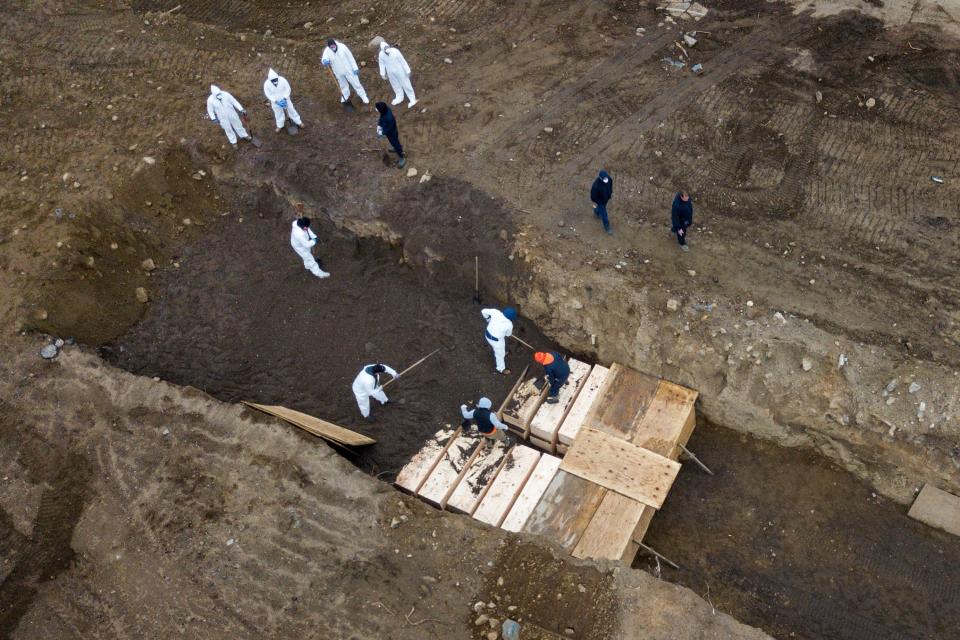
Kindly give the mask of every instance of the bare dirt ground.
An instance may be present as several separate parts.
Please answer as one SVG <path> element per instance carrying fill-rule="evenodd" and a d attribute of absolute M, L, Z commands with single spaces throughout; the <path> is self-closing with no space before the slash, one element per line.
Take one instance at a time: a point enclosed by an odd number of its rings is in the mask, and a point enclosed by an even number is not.
<path fill-rule="evenodd" d="M 842 640 L 948 638 L 960 635 L 958 584 L 953 568 L 960 562 L 960 545 L 955 537 L 904 517 L 901 508 L 814 453 L 802 453 L 708 424 L 699 424 L 690 446 L 697 451 L 710 451 L 707 461 L 715 477 L 686 467 L 663 508 L 653 520 L 646 542 L 681 566 L 680 572 L 663 566 L 663 578 L 686 585 L 724 611 L 735 611 L 739 621 L 760 626 L 774 637 Z M 636 559 L 634 566 L 653 569 L 650 557 Z"/>
<path fill-rule="evenodd" d="M 419 316 L 389 338 L 371 329 L 394 321 L 376 302 L 413 314 L 436 314 L 458 328 L 440 339 L 472 359 L 489 357 L 485 345 L 468 343 L 469 282 L 473 255 L 481 255 L 486 298 L 517 301 L 542 332 L 570 351 L 629 364 L 700 389 L 703 413 L 715 423 L 821 453 L 901 503 L 925 481 L 960 490 L 958 232 L 957 22 L 941 4 L 924 1 L 905 14 L 901 3 L 802 4 L 717 2 L 702 22 L 669 22 L 653 3 L 463 2 L 444 0 L 368 4 L 221 2 L 63 3 L 51 1 L 10 4 L 0 28 L 0 116 L 10 134 L 0 153 L 0 320 L 6 332 L 36 330 L 113 348 L 112 362 L 235 398 L 258 384 L 298 407 L 303 395 L 248 361 L 260 351 L 288 375 L 302 362 L 311 376 L 329 372 L 308 408 L 349 421 L 351 397 L 334 395 L 373 347 L 376 359 L 414 359 L 433 341 Z M 49 638 L 40 621 L 65 620 L 82 637 L 97 614 L 129 624 L 139 592 L 174 595 L 187 578 L 148 573 L 134 556 L 118 605 L 47 612 L 45 600 L 82 603 L 106 593 L 109 553 L 84 564 L 72 556 L 85 543 L 46 519 L 85 520 L 112 475 L 98 448 L 105 430 L 58 450 L 45 417 L 80 424 L 94 408 L 112 422 L 134 425 L 115 434 L 129 485 L 145 492 L 139 507 L 160 521 L 199 523 L 206 513 L 248 514 L 249 504 L 218 504 L 223 495 L 189 465 L 198 501 L 161 497 L 180 482 L 171 474 L 148 478 L 138 460 L 139 417 L 111 394 L 90 405 L 50 392 L 6 397 L 33 449 L 4 437 L 4 460 L 48 470 L 5 494 L 4 513 L 20 527 L 2 586 L 6 632 Z M 779 636 L 819 637 L 840 632 L 813 610 L 782 608 L 782 596 L 824 587 L 835 546 L 789 548 L 793 568 L 769 574 L 760 543 L 733 551 L 713 535 L 724 609 Z M 387 96 L 365 43 L 376 34 L 399 43 L 414 68 L 421 108 L 397 110 L 415 179 L 382 165 L 369 111 L 344 114 L 317 59 L 329 34 L 347 41 L 366 66 L 361 76 L 373 98 Z M 956 553 L 956 543 L 908 523 L 890 502 L 864 507 L 859 490 L 831 491 L 829 471 L 799 482 L 818 463 L 766 446 L 773 467 L 740 467 L 734 477 L 748 486 L 756 473 L 779 491 L 799 486 L 828 513 L 854 513 L 900 540 L 897 567 Z M 297 290 L 320 290 L 299 268 L 285 238 L 293 201 L 332 224 L 329 259 L 353 280 L 398 287 L 383 295 L 332 281 L 318 310 L 345 309 L 335 319 L 378 339 L 349 334 L 329 369 L 288 341 L 283 322 L 316 350 L 331 344 Z M 911 601 L 877 611 L 851 571 L 843 605 L 879 629 L 919 635 L 939 632 L 947 619 Z M 246 105 L 264 148 L 232 151 L 202 111 L 211 81 L 231 91 Z M 308 128 L 297 138 L 275 135 L 259 91 L 268 65 L 288 76 Z M 690 254 L 680 254 L 666 230 L 669 201 L 678 187 L 693 193 L 697 221 Z M 601 234 L 585 200 L 590 181 L 600 166 L 614 174 L 613 238 Z M 736 515 L 737 483 L 687 490 L 685 473 L 677 500 L 686 505 L 724 495 L 733 535 L 756 536 L 756 523 Z M 698 511 L 667 509 L 651 534 L 692 567 L 705 560 L 669 540 L 693 530 Z M 704 64 L 702 77 L 665 67 L 661 58 L 679 56 L 677 24 L 701 32 L 689 60 Z M 273 624 L 283 607 L 277 594 L 241 624 L 247 634 L 288 632 Z M 348 637 L 384 634 L 380 626 L 337 632 L 332 611 L 317 603 L 309 625 Z M 739 459 L 735 437 L 707 435 L 704 455 L 721 463 Z M 123 539 L 126 497 L 93 528 L 102 539 Z M 205 585 L 235 593 L 251 582 L 216 570 Z M 488 387 L 478 369 L 445 389 L 454 395 Z M 847 542 L 860 519 L 836 517 L 821 526 Z M 26 379 L 35 363 L 18 356 L 6 364 L 8 381 Z M 60 492 L 65 516 L 35 507 L 46 490 Z M 307 552 L 299 564 L 339 582 L 348 569 L 313 564 Z M 698 616 L 708 606 L 678 589 L 670 596 Z M 796 517 L 788 506 L 767 499 L 768 522 Z M 620 599 L 619 620 L 658 610 Z M 248 473 L 246 460 L 222 461 L 224 478 Z M 370 582 L 393 569 L 371 551 Z M 206 599 L 187 615 L 222 622 Z M 400 436 L 385 457 L 400 456 L 415 443 Z M 369 550 L 378 534 L 354 532 L 356 547 Z M 365 239 L 356 254 L 352 235 L 383 237 L 393 250 Z M 700 574 L 677 578 L 705 596 Z M 269 553 L 256 549 L 250 564 L 271 566 Z M 140 635 L 173 623 L 157 617 Z M 138 285 L 150 291 L 152 303 L 137 302 Z M 612 631 L 592 621 L 588 638 Z M 149 257 L 161 268 L 150 274 L 140 264 Z M 244 350 L 226 348 L 243 331 Z M 18 337 L 16 352 L 38 344 Z"/>

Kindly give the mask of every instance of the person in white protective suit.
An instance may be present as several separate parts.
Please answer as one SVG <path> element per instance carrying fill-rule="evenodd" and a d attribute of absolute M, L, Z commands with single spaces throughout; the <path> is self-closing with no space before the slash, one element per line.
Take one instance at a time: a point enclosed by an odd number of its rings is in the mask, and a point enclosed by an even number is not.
<path fill-rule="evenodd" d="M 513 321 L 517 315 L 516 310 L 510 306 L 501 311 L 493 308 L 481 310 L 483 318 L 487 321 L 485 333 L 485 338 L 493 350 L 497 372 L 505 375 L 510 373 L 505 364 L 506 346 L 506 338 L 512 335 L 513 327 Z"/>
<path fill-rule="evenodd" d="M 389 401 L 380 384 L 379 373 L 389 373 L 394 379 L 399 378 L 399 374 L 392 368 L 384 364 L 369 364 L 364 366 L 353 381 L 352 388 L 360 411 L 363 418 L 370 420 L 370 397 L 379 401 L 381 405 L 386 405 Z"/>
<path fill-rule="evenodd" d="M 341 91 L 341 102 L 345 103 L 350 97 L 350 85 L 354 88 L 364 104 L 369 104 L 369 99 L 359 79 L 359 68 L 350 49 L 343 43 L 331 38 L 327 42 L 327 46 L 323 51 L 321 61 L 324 66 L 328 66 L 339 84 Z"/>
<path fill-rule="evenodd" d="M 331 275 L 327 272 L 323 271 L 313 256 L 311 251 L 312 247 L 316 245 L 317 237 L 310 228 L 310 219 L 307 217 L 302 217 L 297 219 L 293 222 L 290 242 L 295 252 L 300 256 L 303 261 L 304 267 L 314 275 L 320 278 L 325 278 Z"/>
<path fill-rule="evenodd" d="M 286 78 L 279 76 L 271 67 L 268 71 L 267 79 L 264 83 L 264 94 L 270 102 L 276 120 L 276 133 L 282 132 L 285 122 L 285 114 L 289 115 L 290 119 L 299 127 L 303 127 L 302 121 L 293 104 L 290 85 Z"/>
<path fill-rule="evenodd" d="M 385 41 L 380 41 L 379 68 L 381 77 L 388 80 L 395 93 L 395 97 L 391 104 L 395 106 L 403 102 L 405 93 L 409 101 L 408 108 L 414 107 L 417 101 L 411 81 L 411 68 L 398 48 L 389 46 Z"/>
<path fill-rule="evenodd" d="M 211 120 L 220 124 L 226 135 L 230 144 L 237 147 L 237 138 L 251 140 L 250 136 L 242 124 L 241 115 L 246 115 L 245 111 L 239 102 L 229 93 L 214 85 L 210 85 L 211 93 L 207 100 L 207 106 L 208 114 Z"/>

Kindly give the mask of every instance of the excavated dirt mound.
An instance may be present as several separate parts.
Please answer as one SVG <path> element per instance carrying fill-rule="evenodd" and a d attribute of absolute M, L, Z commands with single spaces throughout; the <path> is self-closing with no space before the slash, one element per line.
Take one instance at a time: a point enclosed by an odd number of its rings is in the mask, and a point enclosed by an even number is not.
<path fill-rule="evenodd" d="M 288 243 L 293 210 L 265 188 L 250 202 L 235 208 L 248 213 L 224 215 L 217 230 L 183 250 L 175 267 L 160 272 L 151 288 L 152 304 L 143 321 L 102 352 L 114 363 L 129 371 L 199 388 L 225 401 L 248 400 L 298 409 L 372 436 L 379 442 L 361 453 L 358 460 L 371 471 L 398 471 L 437 429 L 460 422 L 458 406 L 485 395 L 500 403 L 525 365 L 533 362 L 528 350 L 511 340 L 507 364 L 515 369 L 513 377 L 496 375 L 491 350 L 483 338 L 484 323 L 479 309 L 501 304 L 488 298 L 474 303 L 472 253 L 456 256 L 469 265 L 432 261 L 430 270 L 408 266 L 405 250 L 375 239 L 356 239 L 318 218 L 313 226 L 322 240 L 318 254 L 331 277 L 320 281 L 306 271 Z M 387 390 L 392 403 L 383 408 L 373 402 L 373 424 L 361 419 L 350 385 L 362 366 L 381 361 L 400 371 L 437 348 L 440 352 Z M 457 215 L 501 221 L 505 218 L 490 203 L 483 208 L 456 207 Z M 515 334 L 534 344 L 549 346 L 529 323 L 521 319 Z M 470 273 L 470 280 L 455 274 Z"/>
<path fill-rule="evenodd" d="M 706 423 L 698 425 L 690 445 L 717 475 L 711 477 L 687 463 L 663 508 L 653 520 L 645 542 L 683 567 L 679 572 L 663 566 L 664 577 L 689 587 L 712 602 L 719 610 L 734 611 L 739 620 L 759 627 L 778 638 L 849 640 L 897 640 L 960 637 L 960 586 L 955 571 L 960 562 L 960 540 L 907 518 L 902 507 L 875 494 L 868 487 L 815 454 L 780 447 Z M 639 557 L 634 566 L 650 567 L 650 558 Z"/>

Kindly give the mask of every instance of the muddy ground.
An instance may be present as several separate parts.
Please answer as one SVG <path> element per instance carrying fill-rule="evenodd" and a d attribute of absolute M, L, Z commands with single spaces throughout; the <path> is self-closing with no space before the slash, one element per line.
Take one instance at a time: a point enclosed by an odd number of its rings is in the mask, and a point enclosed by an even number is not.
<path fill-rule="evenodd" d="M 678 572 L 662 564 L 662 577 L 688 586 L 723 611 L 736 611 L 739 620 L 762 628 L 776 638 L 829 638 L 839 640 L 950 638 L 960 635 L 958 584 L 954 569 L 960 561 L 960 540 L 904 517 L 903 509 L 816 454 L 784 448 L 707 423 L 700 423 L 689 446 L 703 458 L 715 475 L 702 473 L 691 464 L 686 464 L 665 505 L 653 520 L 645 541 L 682 567 Z M 634 567 L 656 570 L 649 557 L 638 557 Z"/>
<path fill-rule="evenodd" d="M 412 243 L 396 248 L 377 238 L 362 239 L 339 230 L 321 216 L 313 226 L 322 240 L 316 252 L 331 277 L 320 281 L 306 271 L 289 245 L 290 225 L 296 214 L 289 203 L 265 189 L 230 207 L 231 213 L 216 221 L 216 231 L 181 249 L 172 264 L 151 278 L 152 303 L 142 322 L 101 350 L 110 362 L 136 373 L 194 387 L 225 401 L 278 404 L 304 411 L 374 437 L 378 444 L 347 454 L 372 474 L 396 474 L 438 429 L 460 424 L 459 406 L 488 395 L 498 407 L 526 365 L 535 365 L 530 350 L 511 340 L 507 360 L 513 376 L 496 374 L 492 353 L 483 336 L 482 308 L 504 306 L 482 290 L 480 303 L 475 302 L 474 254 L 458 254 L 461 264 L 438 263 L 432 270 L 408 264 L 404 258 Z M 386 390 L 392 402 L 384 408 L 373 402 L 372 424 L 361 418 L 350 385 L 362 366 L 381 361 L 400 371 L 439 348 L 436 355 Z M 470 243 L 468 228 L 479 227 L 493 237 L 508 218 L 493 202 L 457 208 L 458 228 Z M 514 334 L 539 348 L 553 348 L 529 322 L 519 318 Z M 434 188 L 449 191 L 468 187 L 438 180 Z M 433 233 L 440 234 L 448 225 L 436 224 Z"/>
<path fill-rule="evenodd" d="M 918 572 L 914 595 L 874 561 L 889 550 L 897 568 L 956 553 L 949 541 L 902 520 L 902 507 L 861 501 L 871 489 L 906 504 L 924 482 L 960 491 L 960 325 L 958 184 L 957 21 L 940 2 L 813 3 L 714 2 L 704 21 L 668 20 L 654 3 L 470 2 L 276 3 L 23 1 L 6 8 L 0 32 L 0 116 L 11 136 L 0 149 L 0 316 L 6 341 L 17 331 L 37 331 L 112 347 L 114 363 L 237 399 L 254 379 L 275 399 L 351 423 L 348 383 L 372 342 L 377 359 L 409 361 L 424 353 L 426 337 L 414 323 L 384 340 L 384 312 L 323 300 L 319 306 L 376 338 L 327 333 L 298 293 L 323 286 L 301 271 L 285 240 L 294 201 L 332 224 L 329 259 L 358 282 L 391 282 L 381 299 L 409 312 L 437 313 L 457 329 L 448 338 L 477 365 L 490 356 L 458 301 L 469 296 L 470 256 L 481 255 L 486 298 L 517 301 L 541 332 L 570 351 L 628 364 L 699 389 L 701 413 L 716 423 L 827 457 L 874 487 L 842 481 L 818 458 L 793 458 L 768 443 L 753 452 L 796 472 L 794 477 L 740 456 L 736 437 L 705 430 L 709 461 L 742 460 L 739 468 L 709 487 L 687 469 L 676 490 L 681 510 L 661 513 L 650 535 L 693 569 L 675 578 L 706 597 L 705 575 L 724 583 L 722 607 L 781 636 L 831 637 L 851 632 L 815 594 L 837 589 L 845 611 L 876 633 L 927 636 L 950 624 L 913 596 L 934 593 L 940 574 Z M 219 446 L 202 435 L 171 474 L 138 458 L 143 414 L 116 389 L 140 387 L 114 372 L 105 374 L 112 393 L 56 395 L 50 386 L 10 388 L 4 401 L 16 407 L 21 439 L 4 438 L 3 464 L 13 465 L 3 510 L 19 529 L 2 586 L 5 627 L 23 637 L 86 636 L 90 619 L 109 619 L 116 635 L 149 635 L 200 622 L 235 637 L 331 628 L 332 610 L 315 601 L 309 623 L 282 621 L 280 589 L 254 606 L 259 618 L 224 618 L 221 595 L 209 600 L 186 588 L 193 576 L 145 571 L 134 554 L 117 575 L 137 578 L 115 584 L 104 540 L 125 539 L 129 518 L 146 518 L 147 538 L 132 538 L 137 549 L 161 549 L 166 532 L 186 532 L 194 555 L 212 533 L 204 518 L 249 516 L 251 502 L 220 503 L 219 483 L 246 475 L 259 457 L 221 454 L 217 484 L 204 475 L 203 452 Z M 351 43 L 371 97 L 387 96 L 365 43 L 378 34 L 398 43 L 415 69 L 420 108 L 397 110 L 415 178 L 381 164 L 370 112 L 343 113 L 317 58 L 329 34 Z M 841 546 L 798 544 L 818 532 L 783 524 L 787 568 L 764 560 L 767 540 L 739 507 L 751 494 L 771 524 L 790 521 L 790 508 L 754 493 L 757 475 L 771 489 L 832 516 L 820 531 L 873 561 L 878 583 L 903 596 L 899 607 L 864 581 L 828 582 L 834 555 L 854 574 Z M 246 105 L 264 148 L 232 151 L 202 113 L 209 83 L 224 85 Z M 692 634 L 710 608 L 678 587 L 664 591 L 680 610 L 620 599 L 620 617 L 670 635 L 669 619 Z M 373 471 L 414 446 L 406 434 L 449 413 L 431 408 L 389 407 L 370 431 L 390 445 L 362 463 Z M 298 138 L 275 136 L 259 91 L 267 65 L 287 75 L 308 127 Z M 344 538 L 323 518 L 311 534 L 338 541 L 297 561 L 335 584 L 377 584 L 396 571 L 381 553 L 361 571 L 313 561 Z M 716 533 L 695 549 L 671 546 L 666 530 L 698 531 L 699 505 L 715 505 L 727 534 L 760 542 L 732 549 Z M 690 254 L 681 254 L 666 231 L 666 207 L 678 187 L 692 191 L 697 221 Z M 590 179 L 603 166 L 614 175 L 613 238 L 600 233 L 585 201 Z M 260 352 L 288 376 L 298 364 L 337 379 L 310 389 L 316 407 L 251 363 Z M 242 592 L 277 554 L 257 547 L 246 560 L 247 576 L 206 564 L 209 589 Z M 402 384 L 418 406 L 432 382 L 460 400 L 486 381 L 479 370 Z M 136 593 L 190 593 L 197 604 L 156 602 L 183 616 L 140 621 Z M 50 428 L 83 422 L 94 408 L 105 426 L 61 451 Z M 663 57 L 679 58 L 680 29 L 700 31 L 687 63 L 702 62 L 702 77 L 666 67 Z M 327 364 L 283 343 L 283 321 L 318 350 L 345 347 Z M 379 294 L 346 286 L 331 263 L 330 292 L 365 305 Z M 62 496 L 66 521 L 93 519 L 87 537 L 68 536 L 52 506 Z M 384 635 L 385 619 L 358 607 L 358 635 Z M 358 556 L 379 548 L 380 530 L 350 530 Z M 27 382 L 37 363 L 10 357 L 5 380 Z M 245 322 L 270 324 L 244 336 L 246 353 L 225 347 Z M 288 485 L 261 485 L 248 493 L 281 504 Z M 313 469 L 339 491 L 344 467 Z M 269 456 L 284 458 L 310 441 L 298 436 Z M 563 608 L 541 608 L 531 619 L 554 619 Z M 538 601 L 537 581 L 514 589 Z M 16 338 L 17 350 L 38 348 L 30 335 Z M 863 521 L 897 541 L 875 540 Z M 250 318 L 217 314 L 220 308 L 250 312 Z M 594 622 L 585 628 L 598 637 L 611 631 Z M 139 303 L 135 288 L 145 287 L 153 301 Z M 102 602 L 107 589 L 121 592 L 120 601 Z M 151 275 L 141 265 L 148 257 L 161 267 Z M 419 631 L 407 621 L 397 637 Z"/>

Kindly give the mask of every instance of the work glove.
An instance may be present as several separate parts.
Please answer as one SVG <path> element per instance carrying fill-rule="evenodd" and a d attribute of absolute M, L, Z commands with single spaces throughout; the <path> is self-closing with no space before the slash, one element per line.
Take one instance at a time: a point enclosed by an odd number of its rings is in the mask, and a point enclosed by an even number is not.
<path fill-rule="evenodd" d="M 381 74 L 381 78 L 384 80 L 388 79 L 387 78 L 387 76 L 383 74 Z"/>
<path fill-rule="evenodd" d="M 286 108 L 287 106 L 287 100 L 285 99 L 281 99 L 277 101 L 277 105 L 281 107 L 282 108 Z"/>
<path fill-rule="evenodd" d="M 402 374 L 398 373 L 392 378 L 395 379 L 395 380 L 400 378 Z"/>
<path fill-rule="evenodd" d="M 354 68 L 353 73 L 355 76 L 359 76 L 359 69 L 355 69 Z"/>
<path fill-rule="evenodd" d="M 377 126 L 377 136 L 379 137 L 383 137 L 383 131 L 381 126 Z"/>

